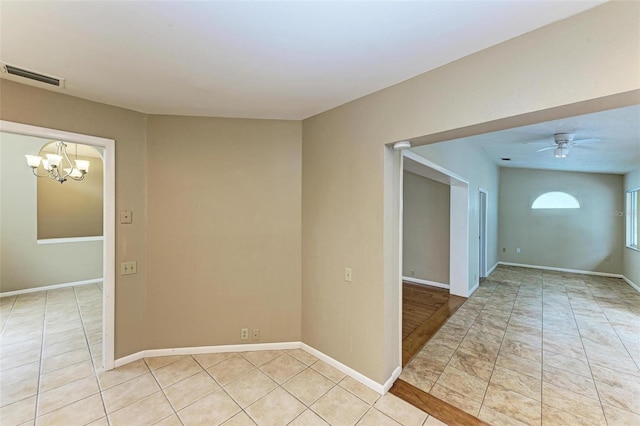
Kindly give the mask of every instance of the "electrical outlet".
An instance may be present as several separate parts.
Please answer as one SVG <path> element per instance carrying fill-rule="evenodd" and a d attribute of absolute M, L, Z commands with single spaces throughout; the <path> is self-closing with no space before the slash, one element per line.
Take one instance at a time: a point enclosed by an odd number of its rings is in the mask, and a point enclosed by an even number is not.
<path fill-rule="evenodd" d="M 248 333 L 248 328 L 242 328 L 241 330 L 240 339 L 243 340 L 248 340 L 249 336 Z"/>
<path fill-rule="evenodd" d="M 253 341 L 257 341 L 260 340 L 260 329 L 253 329 L 252 334 L 252 339 Z"/>
<path fill-rule="evenodd" d="M 350 268 L 345 268 L 345 274 L 344 278 L 346 282 L 352 282 L 352 269 Z"/>
<path fill-rule="evenodd" d="M 516 253 L 520 253 L 521 251 L 521 249 L 520 248 L 516 248 Z"/>
<path fill-rule="evenodd" d="M 121 263 L 120 275 L 124 275 L 135 274 L 137 273 L 137 263 L 136 261 L 132 261 L 130 262 L 125 262 Z"/>

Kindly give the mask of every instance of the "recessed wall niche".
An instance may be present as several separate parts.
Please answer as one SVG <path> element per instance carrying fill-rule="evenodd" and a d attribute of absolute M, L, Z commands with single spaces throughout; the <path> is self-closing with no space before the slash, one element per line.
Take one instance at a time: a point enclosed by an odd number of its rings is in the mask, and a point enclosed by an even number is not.
<path fill-rule="evenodd" d="M 103 235 L 103 163 L 101 154 L 95 147 L 79 144 L 67 143 L 67 152 L 71 161 L 78 159 L 90 161 L 90 169 L 81 182 L 70 179 L 61 184 L 53 179 L 43 178 L 37 178 L 37 240 L 64 238 L 93 237 Z M 48 153 L 55 153 L 55 140 L 43 146 L 38 155 L 44 156 Z M 39 173 L 43 174 L 41 167 Z"/>

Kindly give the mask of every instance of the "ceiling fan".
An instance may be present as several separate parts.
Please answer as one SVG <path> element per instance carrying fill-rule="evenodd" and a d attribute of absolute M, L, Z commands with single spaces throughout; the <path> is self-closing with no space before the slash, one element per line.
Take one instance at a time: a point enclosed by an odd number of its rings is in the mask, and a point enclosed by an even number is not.
<path fill-rule="evenodd" d="M 540 152 L 554 149 L 553 150 L 553 153 L 556 158 L 566 158 L 568 154 L 570 148 L 578 147 L 582 144 L 586 143 L 597 142 L 601 139 L 593 138 L 574 140 L 575 134 L 567 133 L 555 133 L 554 136 L 554 144 L 550 146 L 536 150 L 535 152 Z"/>

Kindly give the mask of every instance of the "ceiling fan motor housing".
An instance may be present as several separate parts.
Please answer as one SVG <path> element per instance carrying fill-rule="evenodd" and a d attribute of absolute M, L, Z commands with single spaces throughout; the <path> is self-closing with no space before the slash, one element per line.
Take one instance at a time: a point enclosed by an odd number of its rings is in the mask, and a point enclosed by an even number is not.
<path fill-rule="evenodd" d="M 557 133 L 553 135 L 555 136 L 554 137 L 556 144 L 568 144 L 572 142 L 574 138 L 575 135 L 567 133 Z"/>

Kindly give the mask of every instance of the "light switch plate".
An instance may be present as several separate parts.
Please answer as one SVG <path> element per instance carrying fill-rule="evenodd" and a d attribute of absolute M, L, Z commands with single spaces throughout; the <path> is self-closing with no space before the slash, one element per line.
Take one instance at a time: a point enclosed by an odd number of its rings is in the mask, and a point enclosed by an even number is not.
<path fill-rule="evenodd" d="M 345 268 L 345 281 L 348 282 L 352 282 L 352 269 L 350 268 Z"/>
<path fill-rule="evenodd" d="M 120 223 L 123 224 L 131 224 L 132 222 L 132 211 L 130 210 L 121 210 L 120 213 Z"/>

